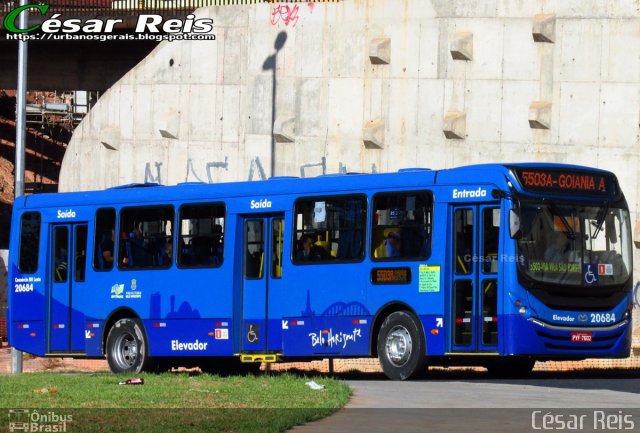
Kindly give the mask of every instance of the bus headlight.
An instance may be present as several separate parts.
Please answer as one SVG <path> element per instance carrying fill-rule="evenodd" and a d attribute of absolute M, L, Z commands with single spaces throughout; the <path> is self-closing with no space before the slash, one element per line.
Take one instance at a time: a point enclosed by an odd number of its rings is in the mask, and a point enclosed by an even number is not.
<path fill-rule="evenodd" d="M 527 308 L 525 306 L 521 306 L 523 307 L 520 307 L 519 312 L 521 315 L 525 315 L 527 312 Z"/>

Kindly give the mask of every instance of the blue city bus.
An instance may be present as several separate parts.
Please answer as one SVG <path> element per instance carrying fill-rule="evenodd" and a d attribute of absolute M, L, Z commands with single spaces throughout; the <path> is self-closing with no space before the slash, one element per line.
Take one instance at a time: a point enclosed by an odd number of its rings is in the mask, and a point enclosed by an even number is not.
<path fill-rule="evenodd" d="M 173 365 L 199 366 L 206 371 L 241 371 L 266 362 L 377 356 L 385 374 L 396 381 L 417 376 L 431 365 L 480 365 L 501 374 L 527 374 L 537 361 L 628 357 L 631 345 L 632 240 L 628 207 L 614 173 L 572 165 L 522 163 L 477 165 L 443 170 L 406 169 L 386 174 L 340 174 L 301 179 L 280 177 L 263 181 L 213 184 L 187 183 L 174 186 L 131 184 L 101 191 L 30 195 L 14 201 L 9 261 L 9 329 L 11 346 L 36 356 L 106 358 L 113 373 L 155 370 Z"/>

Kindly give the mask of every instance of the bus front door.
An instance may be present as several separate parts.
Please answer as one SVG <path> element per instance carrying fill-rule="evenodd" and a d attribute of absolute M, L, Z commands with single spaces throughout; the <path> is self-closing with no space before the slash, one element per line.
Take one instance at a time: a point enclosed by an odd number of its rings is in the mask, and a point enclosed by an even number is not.
<path fill-rule="evenodd" d="M 466 205 L 453 207 L 453 229 L 452 286 L 450 303 L 451 309 L 449 329 L 451 330 L 451 351 L 463 353 L 495 353 L 498 349 L 498 286 L 500 215 L 500 208 L 496 205 Z"/>
<path fill-rule="evenodd" d="M 241 346 L 243 353 L 256 353 L 267 352 L 278 347 L 278 341 L 269 342 L 269 334 L 273 335 L 276 329 L 268 329 L 269 291 L 275 289 L 281 283 L 282 263 L 284 215 L 277 215 L 253 216 L 245 218 L 243 226 L 243 276 Z"/>
<path fill-rule="evenodd" d="M 83 318 L 73 308 L 73 292 L 79 288 L 85 280 L 87 233 L 87 224 L 65 224 L 52 226 L 50 242 L 51 248 L 49 252 L 50 262 L 48 300 L 47 341 L 49 353 L 83 352 L 85 347 Z"/>

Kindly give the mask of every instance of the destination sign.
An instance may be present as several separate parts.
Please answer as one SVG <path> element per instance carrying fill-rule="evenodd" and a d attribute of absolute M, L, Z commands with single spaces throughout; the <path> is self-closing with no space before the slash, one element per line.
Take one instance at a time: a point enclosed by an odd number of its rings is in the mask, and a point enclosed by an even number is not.
<path fill-rule="evenodd" d="M 564 170 L 537 168 L 518 168 L 515 171 L 517 177 L 524 190 L 533 192 L 557 194 L 573 194 L 588 195 L 611 196 L 617 194 L 616 183 L 614 177 L 609 174 L 570 170 Z"/>
<path fill-rule="evenodd" d="M 400 268 L 376 268 L 372 269 L 371 274 L 371 282 L 374 284 L 409 284 L 411 280 L 411 273 L 410 268 L 406 267 Z"/>

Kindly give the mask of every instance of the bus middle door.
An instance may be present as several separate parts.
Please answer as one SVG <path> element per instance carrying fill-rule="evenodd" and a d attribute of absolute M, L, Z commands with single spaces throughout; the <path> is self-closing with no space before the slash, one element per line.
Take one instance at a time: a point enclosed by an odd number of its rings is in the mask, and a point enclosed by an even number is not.
<path fill-rule="evenodd" d="M 500 226 L 500 209 L 498 205 L 461 205 L 453 208 L 453 237 L 452 278 L 450 326 L 452 339 L 451 344 L 452 352 L 467 353 L 495 353 L 498 349 L 498 254 Z"/>
<path fill-rule="evenodd" d="M 284 214 L 272 214 L 248 217 L 244 219 L 243 234 L 243 284 L 242 303 L 241 352 L 246 353 L 256 353 L 272 351 L 279 346 L 278 341 L 269 342 L 269 335 L 275 336 L 277 329 L 268 329 L 269 291 L 276 288 L 281 282 Z"/>

